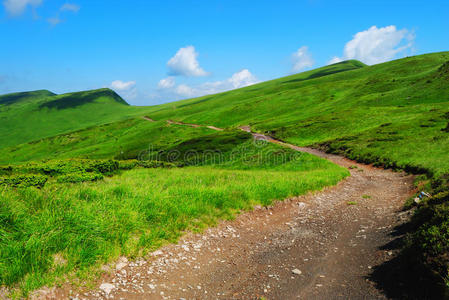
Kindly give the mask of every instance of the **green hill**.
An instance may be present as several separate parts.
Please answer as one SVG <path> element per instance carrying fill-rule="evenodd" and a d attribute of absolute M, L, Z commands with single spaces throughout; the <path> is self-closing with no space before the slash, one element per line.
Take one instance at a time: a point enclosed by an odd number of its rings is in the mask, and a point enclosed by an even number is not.
<path fill-rule="evenodd" d="M 444 173 L 449 167 L 446 153 L 449 146 L 447 133 L 449 92 L 448 77 L 446 72 L 449 53 L 443 52 L 406 58 L 372 66 L 368 66 L 353 60 L 227 92 L 150 107 L 120 107 L 110 115 L 101 110 L 93 111 L 87 106 L 80 106 L 82 112 L 89 109 L 88 115 L 98 115 L 97 124 L 120 118 L 124 119 L 132 114 L 140 116 L 146 115 L 161 122 L 161 126 L 165 126 L 164 121 L 170 119 L 187 123 L 211 125 L 224 128 L 234 128 L 244 125 L 251 125 L 253 129 L 299 145 L 319 145 L 335 151 L 345 150 L 347 156 L 369 162 L 380 162 L 389 166 L 396 166 L 407 169 L 425 170 L 432 173 Z M 68 145 L 65 137 L 56 137 L 40 140 L 36 134 L 34 143 L 22 145 L 3 151 L 1 162 L 26 161 L 60 153 L 64 156 L 89 157 L 116 157 L 121 153 L 137 153 L 143 145 L 140 141 L 149 141 L 158 128 L 142 119 L 130 120 L 102 127 L 104 134 L 98 133 L 99 128 L 88 128 L 93 122 L 88 118 L 89 122 L 78 120 L 72 126 L 83 130 L 69 133 L 72 141 Z M 127 121 L 138 124 L 133 130 L 134 139 L 126 141 Z M 56 117 L 64 113 L 49 109 Z M 61 122 L 53 122 L 51 128 L 58 127 Z M 427 151 L 416 151 L 424 147 Z M 80 138 L 83 142 L 77 143 Z"/>
<path fill-rule="evenodd" d="M 131 107 L 119 96 L 111 90 L 107 89 L 101 89 L 99 90 L 64 94 L 60 95 L 56 95 L 48 91 L 40 91 L 17 93 L 0 96 L 0 123 L 2 130 L 0 137 L 0 148 L 19 144 L 91 126 L 111 122 L 129 117 L 137 108 Z"/>
<path fill-rule="evenodd" d="M 11 105 L 22 102 L 30 101 L 34 101 L 35 99 L 54 96 L 57 95 L 47 90 L 37 90 L 39 91 L 24 92 L 7 94 L 5 95 L 0 95 L 0 104 L 6 106 Z"/>

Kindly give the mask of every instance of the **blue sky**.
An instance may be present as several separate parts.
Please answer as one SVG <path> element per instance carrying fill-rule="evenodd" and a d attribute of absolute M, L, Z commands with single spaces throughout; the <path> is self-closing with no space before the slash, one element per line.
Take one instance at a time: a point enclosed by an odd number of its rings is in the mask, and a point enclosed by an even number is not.
<path fill-rule="evenodd" d="M 106 87 L 111 87 L 132 104 L 149 105 L 231 89 L 287 75 L 341 60 L 353 58 L 372 64 L 410 55 L 449 50 L 449 1 L 378 1 L 327 1 L 323 0 L 269 1 L 237 0 L 172 1 L 34 0 L 1 0 L 0 11 L 0 93 L 44 89 L 60 93 Z"/>

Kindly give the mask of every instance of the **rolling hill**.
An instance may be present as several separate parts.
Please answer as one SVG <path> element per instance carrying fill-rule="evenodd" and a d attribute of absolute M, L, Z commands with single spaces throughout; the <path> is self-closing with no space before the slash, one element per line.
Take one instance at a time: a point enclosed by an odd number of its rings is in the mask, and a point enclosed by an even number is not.
<path fill-rule="evenodd" d="M 115 121 L 129 117 L 136 111 L 135 107 L 131 107 L 119 96 L 111 90 L 107 89 L 101 89 L 90 91 L 64 94 L 60 95 L 56 95 L 48 91 L 38 91 L 9 94 L 0 96 L 0 122 L 2 130 L 0 137 L 0 147 L 11 146 L 62 133 L 84 128 L 88 126 L 97 125 Z"/>
<path fill-rule="evenodd" d="M 414 169 L 438 174 L 449 168 L 446 152 L 449 146 L 447 130 L 448 118 L 449 89 L 447 71 L 448 51 L 411 57 L 368 67 L 357 61 L 349 61 L 223 93 L 148 107 L 129 107 L 119 101 L 110 106 L 97 103 L 85 103 L 77 107 L 58 110 L 46 107 L 25 118 L 26 111 L 14 109 L 8 114 L 9 122 L 2 121 L 2 125 L 10 129 L 2 140 L 9 145 L 18 140 L 7 136 L 23 135 L 34 126 L 31 120 L 44 115 L 48 118 L 48 131 L 33 130 L 31 143 L 0 150 L 2 163 L 21 162 L 32 159 L 41 159 L 48 155 L 59 157 L 94 157 L 98 158 L 117 157 L 124 152 L 126 158 L 132 158 L 147 145 L 156 133 L 166 126 L 165 121 L 170 119 L 182 122 L 209 125 L 230 129 L 249 124 L 255 130 L 270 134 L 277 138 L 302 146 L 313 145 L 337 151 L 346 151 L 345 155 L 368 162 L 379 162 L 388 166 L 395 166 L 406 169 Z M 68 132 L 66 136 L 52 137 L 50 131 Z M 142 116 L 147 116 L 159 122 L 150 125 Z M 22 115 L 22 122 L 12 121 L 15 114 Z M 133 138 L 125 142 L 128 130 L 133 132 Z M 101 128 L 91 127 L 103 123 Z M 425 147 L 426 151 L 414 151 Z M 94 110 L 91 105 L 99 105 Z M 84 143 L 76 143 L 81 138 Z"/>

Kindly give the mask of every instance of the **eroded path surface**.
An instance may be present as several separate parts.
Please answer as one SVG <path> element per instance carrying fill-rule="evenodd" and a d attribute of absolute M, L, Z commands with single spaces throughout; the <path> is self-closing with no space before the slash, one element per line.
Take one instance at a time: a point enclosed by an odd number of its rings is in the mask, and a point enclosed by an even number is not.
<path fill-rule="evenodd" d="M 177 244 L 165 246 L 148 257 L 134 262 L 120 261 L 109 274 L 102 277 L 94 291 L 72 295 L 79 299 L 225 299 L 310 299 L 385 299 L 384 295 L 368 279 L 373 267 L 394 257 L 395 252 L 380 250 L 380 247 L 391 241 L 393 228 L 406 220 L 407 216 L 400 211 L 404 202 L 412 193 L 412 176 L 359 164 L 341 157 L 324 153 L 317 150 L 286 145 L 294 149 L 311 153 L 330 160 L 349 169 L 352 175 L 337 185 L 315 193 L 280 202 L 268 208 L 257 207 L 254 211 L 241 214 L 233 221 L 226 221 L 202 234 L 189 234 Z M 55 298 L 69 298 L 68 289 L 56 291 Z M 264 138 L 276 141 L 262 135 L 254 135 L 258 138 Z"/>

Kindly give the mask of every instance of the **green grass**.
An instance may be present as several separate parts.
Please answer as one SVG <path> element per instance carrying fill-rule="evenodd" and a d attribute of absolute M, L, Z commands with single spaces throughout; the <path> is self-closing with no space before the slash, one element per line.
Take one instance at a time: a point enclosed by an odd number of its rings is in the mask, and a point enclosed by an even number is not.
<path fill-rule="evenodd" d="M 64 279 L 63 274 L 85 278 L 102 263 L 106 263 L 120 255 L 136 257 L 165 243 L 175 241 L 185 230 L 200 230 L 206 226 L 214 225 L 218 220 L 231 218 L 241 210 L 249 210 L 256 204 L 269 205 L 275 200 L 280 200 L 335 184 L 348 175 L 348 171 L 329 162 L 311 155 L 281 148 L 275 145 L 268 145 L 264 148 L 257 147 L 249 140 L 238 145 L 248 150 L 231 156 L 226 154 L 220 163 L 206 161 L 203 166 L 166 169 L 134 169 L 95 183 L 60 184 L 51 181 L 41 189 L 0 187 L 0 245 L 2 250 L 0 254 L 0 284 L 15 287 L 19 296 L 45 284 L 51 285 Z"/>
<path fill-rule="evenodd" d="M 150 122 L 140 118 L 133 118 L 125 120 L 93 127 L 31 142 L 17 146 L 10 147 L 1 152 L 0 163 L 4 164 L 46 159 L 47 158 L 57 159 L 74 158 L 109 158 L 132 159 L 137 158 L 139 154 L 147 150 L 152 146 L 152 150 L 166 149 L 174 146 L 183 141 L 213 133 L 211 129 L 197 128 L 192 128 L 187 126 L 173 125 L 168 125 L 165 121 L 157 122 Z"/>

